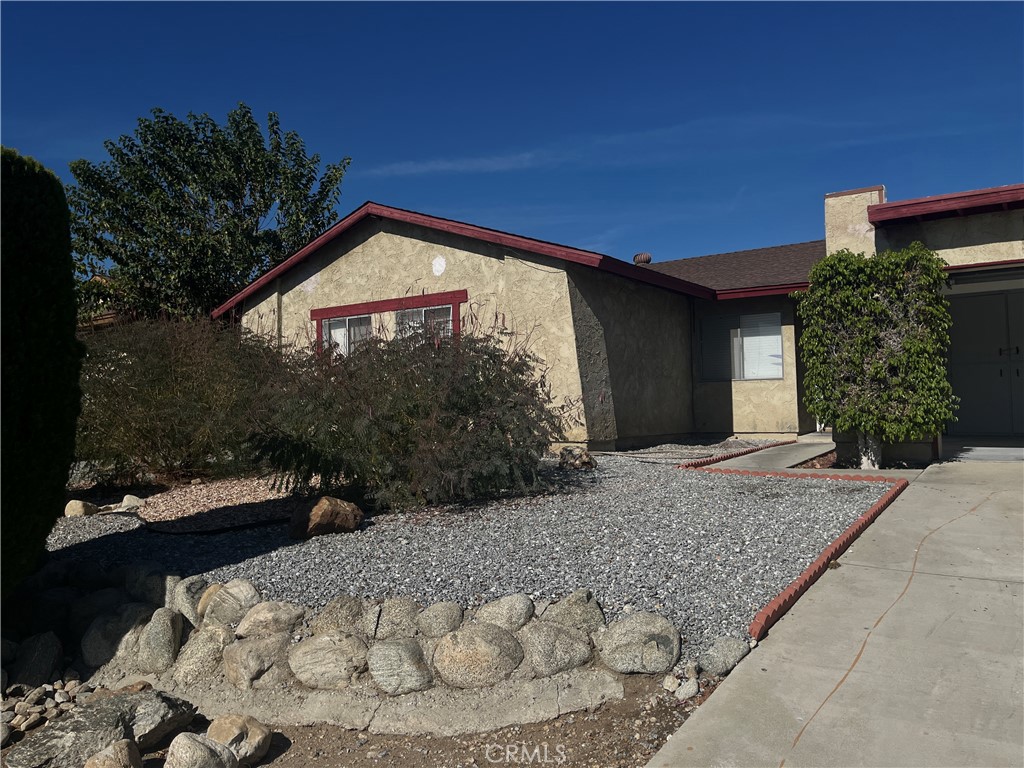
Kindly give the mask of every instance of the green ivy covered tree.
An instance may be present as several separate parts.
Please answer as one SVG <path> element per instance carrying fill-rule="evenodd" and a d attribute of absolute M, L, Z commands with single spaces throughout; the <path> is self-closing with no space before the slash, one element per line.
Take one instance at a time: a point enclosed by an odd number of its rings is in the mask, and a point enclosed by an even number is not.
<path fill-rule="evenodd" d="M 336 219 L 335 208 L 349 158 L 327 165 L 321 176 L 319 154 L 307 155 L 303 140 L 294 131 L 282 132 L 277 114 L 269 114 L 267 138 L 248 105 L 240 104 L 221 126 L 208 115 L 191 114 L 183 121 L 160 109 L 153 109 L 151 118 L 140 118 L 134 135 L 103 143 L 111 159 L 99 164 L 80 159 L 69 166 L 76 183 L 67 189 L 73 217 L 72 232 L 80 281 L 109 268 L 109 280 L 103 287 L 107 306 L 145 317 L 166 316 L 186 317 L 205 314 L 329 227 Z"/>
<path fill-rule="evenodd" d="M 798 314 L 803 326 L 799 345 L 806 368 L 804 401 L 810 413 L 837 431 L 857 434 L 862 467 L 878 467 L 881 443 L 918 439 L 937 434 L 954 415 L 957 403 L 945 371 L 951 321 L 947 301 L 940 291 L 946 282 L 943 260 L 917 241 L 904 249 L 868 256 L 844 250 L 827 256 L 811 270 L 809 289 L 798 297 Z"/>

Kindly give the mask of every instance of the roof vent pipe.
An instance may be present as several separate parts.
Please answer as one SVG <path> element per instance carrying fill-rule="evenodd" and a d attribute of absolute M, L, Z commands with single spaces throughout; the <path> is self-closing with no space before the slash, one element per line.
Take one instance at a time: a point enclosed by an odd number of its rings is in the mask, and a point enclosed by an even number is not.
<path fill-rule="evenodd" d="M 641 252 L 633 255 L 633 263 L 636 265 L 643 265 L 650 264 L 652 260 L 651 254 L 647 252 Z"/>

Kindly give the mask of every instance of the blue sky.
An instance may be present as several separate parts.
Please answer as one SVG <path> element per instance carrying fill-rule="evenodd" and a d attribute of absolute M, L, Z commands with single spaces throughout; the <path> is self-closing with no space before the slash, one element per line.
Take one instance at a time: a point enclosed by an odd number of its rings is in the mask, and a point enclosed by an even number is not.
<path fill-rule="evenodd" d="M 891 201 L 1019 182 L 1024 178 L 1024 3 L 654 3 L 650 4 L 62 3 L 2 3 L 0 139 L 71 180 L 67 165 L 75 159 L 105 160 L 102 141 L 134 130 L 136 119 L 158 106 L 179 116 L 205 112 L 219 120 L 241 100 L 262 118 L 272 110 L 326 160 L 352 157 L 339 206 L 342 215 L 368 199 L 627 258 L 644 249 L 660 260 L 823 238 L 823 194 L 884 183 Z"/>

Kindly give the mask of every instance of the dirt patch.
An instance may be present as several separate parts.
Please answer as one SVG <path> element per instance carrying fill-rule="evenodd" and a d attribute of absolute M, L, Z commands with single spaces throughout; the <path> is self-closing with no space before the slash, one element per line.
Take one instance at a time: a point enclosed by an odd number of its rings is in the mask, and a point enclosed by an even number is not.
<path fill-rule="evenodd" d="M 810 469 L 826 469 L 836 467 L 837 463 L 836 451 L 834 450 L 823 455 L 796 465 L 795 468 Z"/>
<path fill-rule="evenodd" d="M 714 685 L 704 682 L 700 696 L 681 703 L 650 677 L 626 679 L 624 699 L 604 704 L 593 713 L 577 712 L 543 723 L 514 726 L 483 734 L 448 737 L 381 735 L 329 726 L 277 726 L 270 754 L 262 764 L 290 768 L 316 765 L 325 768 L 349 768 L 353 766 L 409 766 L 413 768 L 449 768 L 496 765 L 541 764 L 603 768 L 637 768 L 646 764 L 697 707 L 712 693 Z"/>

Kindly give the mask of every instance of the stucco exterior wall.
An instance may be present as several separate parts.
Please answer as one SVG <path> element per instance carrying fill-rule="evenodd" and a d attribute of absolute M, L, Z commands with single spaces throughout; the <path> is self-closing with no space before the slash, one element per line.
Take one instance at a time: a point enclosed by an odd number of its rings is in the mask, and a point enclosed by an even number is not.
<path fill-rule="evenodd" d="M 845 249 L 858 253 L 872 254 L 876 252 L 875 229 L 868 221 L 867 206 L 885 202 L 884 187 L 873 187 L 866 189 L 826 194 L 824 202 L 826 253 L 830 254 Z"/>
<path fill-rule="evenodd" d="M 545 361 L 552 392 L 557 401 L 582 399 L 567 277 L 562 263 L 546 256 L 516 252 L 468 238 L 390 220 L 373 220 L 349 230 L 285 274 L 279 280 L 280 299 L 270 285 L 244 303 L 242 322 L 250 328 L 279 333 L 282 344 L 312 344 L 316 329 L 309 314 L 314 309 L 466 289 L 469 301 L 462 306 L 462 331 L 500 326 L 529 336 L 530 349 Z M 389 335 L 395 331 L 395 312 L 383 312 L 373 316 L 375 331 Z M 586 423 L 569 428 L 567 438 L 571 441 L 586 440 Z"/>
<path fill-rule="evenodd" d="M 669 440 L 693 431 L 690 363 L 692 344 L 690 298 L 576 265 L 568 265 L 569 290 L 585 412 L 591 446 L 604 449 L 622 449 L 650 445 Z"/>
<path fill-rule="evenodd" d="M 695 300 L 694 347 L 692 374 L 693 378 L 695 431 L 707 433 L 793 435 L 808 431 L 809 417 L 800 402 L 796 350 L 795 314 L 793 301 L 787 297 L 765 297 L 714 302 Z M 705 381 L 702 374 L 700 341 L 701 323 L 704 318 L 728 314 L 755 314 L 779 311 L 781 316 L 783 375 L 781 379 Z"/>
<path fill-rule="evenodd" d="M 889 224 L 878 229 L 876 238 L 878 251 L 903 248 L 915 241 L 919 241 L 935 252 L 950 265 L 963 265 L 987 262 L 1024 259 L 1024 212 L 1015 210 L 922 221 L 911 221 Z"/>

